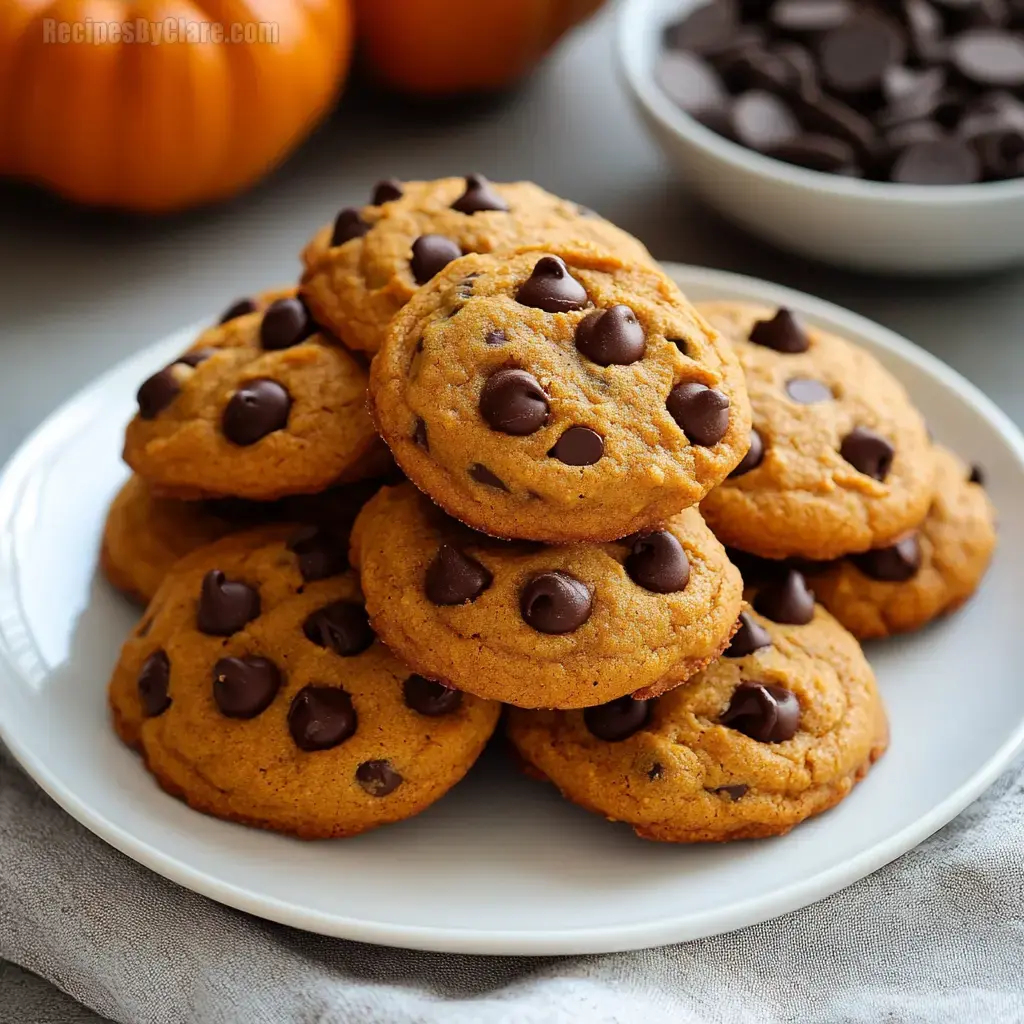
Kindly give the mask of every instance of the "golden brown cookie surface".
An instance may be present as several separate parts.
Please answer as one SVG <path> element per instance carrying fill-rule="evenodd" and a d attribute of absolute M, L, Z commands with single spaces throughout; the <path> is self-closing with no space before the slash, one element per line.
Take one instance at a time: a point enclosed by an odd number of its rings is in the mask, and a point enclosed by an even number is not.
<path fill-rule="evenodd" d="M 702 513 L 725 545 L 770 558 L 826 559 L 887 544 L 922 522 L 934 491 L 934 459 L 923 419 L 910 402 L 905 390 L 871 355 L 842 338 L 802 324 L 785 311 L 732 302 L 699 303 L 698 309 L 733 345 L 745 372 L 753 417 L 750 451 L 728 480 L 704 499 Z"/>
<path fill-rule="evenodd" d="M 342 210 L 335 223 L 320 230 L 302 253 L 305 267 L 301 290 L 317 318 L 353 349 L 374 353 L 379 349 L 390 318 L 411 298 L 417 288 L 453 258 L 471 252 L 486 253 L 527 244 L 575 240 L 589 242 L 636 260 L 650 262 L 652 258 L 638 240 L 610 223 L 528 182 L 492 183 L 475 176 L 393 184 L 384 192 L 379 185 L 369 206 Z"/>
<path fill-rule="evenodd" d="M 377 425 L 405 473 L 455 517 L 492 535 L 553 542 L 614 539 L 653 525 L 700 500 L 741 461 L 749 443 L 750 419 L 743 377 L 731 348 L 709 331 L 669 278 L 657 269 L 594 250 L 530 248 L 514 254 L 468 256 L 450 264 L 397 315 L 371 370 L 371 403 Z"/>
<path fill-rule="evenodd" d="M 199 810 L 226 819 L 310 838 L 346 836 L 411 816 L 440 798 L 470 768 L 496 725 L 500 706 L 423 681 L 393 657 L 371 632 L 355 575 L 344 570 L 344 551 L 283 524 L 234 535 L 187 556 L 168 576 L 122 653 L 109 688 L 116 729 L 126 742 L 138 747 L 161 786 Z"/>
<path fill-rule="evenodd" d="M 694 508 L 677 515 L 658 528 L 621 543 L 549 546 L 493 540 L 449 519 L 410 484 L 383 489 L 364 507 L 352 532 L 352 563 L 359 569 L 373 627 L 397 655 L 425 675 L 488 698 L 528 707 L 581 707 L 637 691 L 661 692 L 698 671 L 724 648 L 734 627 L 741 600 L 739 575 Z"/>
<path fill-rule="evenodd" d="M 934 619 L 959 607 L 975 592 L 987 569 L 996 544 L 994 510 L 981 484 L 971 482 L 971 471 L 951 452 L 936 445 L 937 477 L 936 495 L 927 516 L 919 528 L 891 546 L 840 560 L 809 579 L 816 596 L 847 629 L 863 640 L 916 630 Z"/>
<path fill-rule="evenodd" d="M 126 430 L 124 459 L 162 495 L 185 498 L 230 496 L 256 500 L 271 500 L 288 494 L 317 492 L 336 482 L 362 477 L 362 465 L 378 442 L 365 406 L 367 371 L 360 361 L 321 333 L 297 298 L 282 298 L 262 311 L 241 315 L 202 333 L 187 352 L 143 383 L 138 394 L 139 411 Z"/>
<path fill-rule="evenodd" d="M 517 751 L 529 767 L 551 780 L 568 799 L 611 819 L 628 822 L 641 837 L 672 842 L 719 841 L 777 835 L 840 802 L 887 747 L 887 720 L 871 670 L 856 641 L 820 606 L 805 624 L 781 625 L 748 609 L 727 654 L 683 685 L 647 703 L 627 699 L 581 711 L 510 711 L 507 731 Z"/>

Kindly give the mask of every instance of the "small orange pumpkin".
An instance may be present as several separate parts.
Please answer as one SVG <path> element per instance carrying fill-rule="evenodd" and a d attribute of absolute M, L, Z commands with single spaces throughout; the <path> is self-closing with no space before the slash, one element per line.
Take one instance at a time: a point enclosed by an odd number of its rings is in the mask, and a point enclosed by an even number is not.
<path fill-rule="evenodd" d="M 0 173 L 33 181 L 81 203 L 150 212 L 175 210 L 228 197 L 255 183 L 301 141 L 332 102 L 348 68 L 353 35 L 349 0 L 0 0 Z"/>
<path fill-rule="evenodd" d="M 499 90 L 517 81 L 541 58 L 568 29 L 600 7 L 604 0 L 356 0 L 357 31 L 373 72 L 387 86 L 403 92 L 427 96 Z"/>

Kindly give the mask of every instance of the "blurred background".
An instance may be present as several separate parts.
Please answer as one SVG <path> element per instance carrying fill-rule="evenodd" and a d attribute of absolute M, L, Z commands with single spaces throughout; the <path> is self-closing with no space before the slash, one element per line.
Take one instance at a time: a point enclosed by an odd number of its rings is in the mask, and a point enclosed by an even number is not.
<path fill-rule="evenodd" d="M 4 370 L 0 375 L 0 458 L 6 458 L 29 430 L 82 385 L 127 355 L 183 325 L 215 315 L 235 297 L 297 279 L 303 243 L 342 207 L 367 202 L 373 183 L 384 177 L 427 178 L 478 171 L 495 180 L 533 179 L 548 190 L 587 205 L 641 238 L 657 257 L 738 271 L 811 291 L 881 321 L 953 364 L 1019 420 L 1024 419 L 1014 359 L 1024 312 L 1024 270 L 941 281 L 895 279 L 830 269 L 778 251 L 731 226 L 692 197 L 646 133 L 621 84 L 615 49 L 617 4 L 588 0 L 360 0 L 362 44 L 349 64 L 354 16 L 348 0 L 300 3 L 280 38 L 246 63 L 232 51 L 224 67 L 208 67 L 195 52 L 184 67 L 169 59 L 136 95 L 124 95 L 102 47 L 27 46 L 24 17 L 61 16 L 63 7 L 0 1 L 0 168 L 28 160 L 62 191 L 96 202 L 111 186 L 123 205 L 160 208 L 159 214 L 95 208 L 10 180 L 0 185 L 0 303 Z M 120 58 L 154 69 L 168 48 L 122 47 Z M 225 120 L 232 88 L 249 97 L 241 129 Z M 241 193 L 194 206 L 198 194 L 241 189 Z M 326 117 L 302 142 L 297 141 L 322 109 Z M 111 142 L 126 117 L 134 127 Z M 276 168 L 274 155 L 297 145 Z M 108 171 L 113 150 L 120 179 Z"/>

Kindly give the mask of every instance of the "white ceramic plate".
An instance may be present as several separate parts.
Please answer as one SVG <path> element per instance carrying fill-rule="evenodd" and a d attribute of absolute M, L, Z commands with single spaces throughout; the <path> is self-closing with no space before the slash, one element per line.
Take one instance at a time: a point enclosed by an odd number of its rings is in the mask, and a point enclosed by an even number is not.
<path fill-rule="evenodd" d="M 1019 582 L 1024 576 L 1024 521 L 1009 513 L 1024 506 L 1024 439 L 1002 413 L 956 373 L 899 337 L 835 306 L 771 285 L 709 270 L 671 267 L 691 298 L 736 297 L 784 303 L 864 344 L 904 381 L 941 440 L 985 467 L 995 502 L 1004 511 L 999 556 L 978 597 L 956 616 L 915 636 L 870 649 L 891 714 L 892 749 L 844 804 L 779 840 L 690 848 L 649 843 L 561 801 L 552 788 L 519 777 L 496 748 L 450 796 L 414 820 L 354 839 L 312 845 L 207 819 L 161 793 L 108 727 L 104 684 L 136 613 L 96 575 L 95 563 L 105 508 L 125 474 L 118 452 L 138 382 L 188 344 L 192 331 L 168 339 L 113 370 L 53 415 L 23 446 L 0 479 L 0 734 L 26 769 L 64 808 L 113 846 L 168 878 L 226 904 L 297 927 L 356 940 L 433 950 L 498 954 L 579 954 L 649 946 L 727 931 L 801 907 L 860 878 L 908 850 L 946 822 L 990 784 L 1024 742 L 1024 690 L 1019 681 Z"/>

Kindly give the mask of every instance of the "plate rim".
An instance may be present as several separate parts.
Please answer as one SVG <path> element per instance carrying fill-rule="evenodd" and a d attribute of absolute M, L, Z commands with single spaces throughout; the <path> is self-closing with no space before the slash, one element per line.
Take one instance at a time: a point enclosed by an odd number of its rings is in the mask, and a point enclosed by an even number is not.
<path fill-rule="evenodd" d="M 920 844 L 981 795 L 1024 748 L 1024 719 L 973 775 L 918 819 L 867 849 L 823 871 L 765 895 L 750 898 L 725 910 L 717 908 L 640 923 L 539 931 L 444 927 L 377 922 L 300 907 L 275 897 L 256 894 L 192 866 L 121 828 L 93 809 L 54 776 L 44 762 L 20 742 L 8 709 L 0 702 L 0 738 L 25 772 L 64 810 L 95 835 L 136 862 L 179 885 L 228 906 L 278 923 L 326 936 L 409 949 L 460 954 L 513 955 L 581 955 L 640 949 L 721 934 L 777 917 L 812 904 L 869 875 Z M 815 319 L 864 334 L 952 390 L 1002 437 L 1024 473 L 1024 434 L 994 402 L 952 367 L 887 327 L 829 301 L 778 284 L 726 271 L 665 261 L 663 268 L 682 288 L 741 293 L 756 301 L 791 305 Z M 174 332 L 105 371 L 53 411 L 21 443 L 0 472 L 0 512 L 17 493 L 20 482 L 57 425 L 87 406 L 111 379 L 131 369 L 148 367 L 159 350 L 173 352 L 206 324 L 201 323 Z M 21 674 L 0 648 L 0 662 L 8 673 Z"/>

